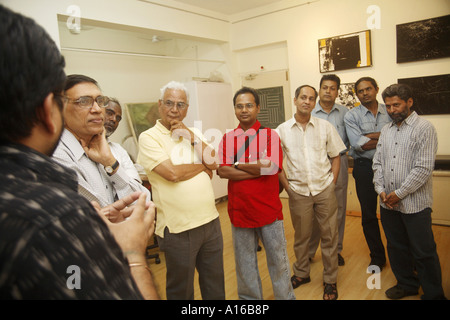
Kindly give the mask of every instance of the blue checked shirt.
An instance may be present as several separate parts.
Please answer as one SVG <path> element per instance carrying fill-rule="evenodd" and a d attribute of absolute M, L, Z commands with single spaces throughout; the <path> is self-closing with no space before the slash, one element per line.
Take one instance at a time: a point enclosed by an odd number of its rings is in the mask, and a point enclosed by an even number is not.
<path fill-rule="evenodd" d="M 394 210 L 409 214 L 419 212 L 432 205 L 432 176 L 438 144 L 436 131 L 433 125 L 428 121 L 418 116 L 415 111 L 398 127 L 393 123 L 385 126 L 382 130 L 373 160 L 374 180 L 375 190 L 379 194 L 384 191 L 387 195 L 393 191 L 401 200 L 399 204 Z M 380 204 L 384 207 L 388 209 L 384 204 Z"/>

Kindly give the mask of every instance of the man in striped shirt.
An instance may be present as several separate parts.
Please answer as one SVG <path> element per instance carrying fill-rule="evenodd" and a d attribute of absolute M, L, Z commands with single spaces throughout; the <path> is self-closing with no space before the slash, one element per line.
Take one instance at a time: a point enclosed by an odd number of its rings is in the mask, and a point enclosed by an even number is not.
<path fill-rule="evenodd" d="M 388 298 L 397 299 L 410 295 L 416 295 L 421 285 L 424 292 L 423 299 L 445 299 L 442 286 L 441 270 L 431 226 L 432 186 L 432 176 L 437 148 L 437 137 L 436 130 L 430 122 L 418 116 L 416 112 L 410 109 L 413 105 L 412 90 L 408 86 L 400 84 L 394 84 L 385 89 L 382 94 L 386 109 L 393 122 L 382 128 L 373 162 L 375 191 L 379 194 L 381 206 L 380 210 L 382 223 L 387 239 L 387 248 L 392 270 L 398 282 L 397 285 L 387 290 L 386 294 Z"/>

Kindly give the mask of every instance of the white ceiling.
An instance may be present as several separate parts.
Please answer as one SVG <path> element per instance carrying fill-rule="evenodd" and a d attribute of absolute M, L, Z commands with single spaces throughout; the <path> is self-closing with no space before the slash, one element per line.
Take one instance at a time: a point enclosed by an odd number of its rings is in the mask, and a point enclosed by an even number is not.
<path fill-rule="evenodd" d="M 264 6 L 266 5 L 283 1 L 284 0 L 175 0 L 175 1 L 189 5 L 198 7 L 212 11 L 217 12 L 228 15 L 234 14 L 253 9 L 254 8 Z"/>

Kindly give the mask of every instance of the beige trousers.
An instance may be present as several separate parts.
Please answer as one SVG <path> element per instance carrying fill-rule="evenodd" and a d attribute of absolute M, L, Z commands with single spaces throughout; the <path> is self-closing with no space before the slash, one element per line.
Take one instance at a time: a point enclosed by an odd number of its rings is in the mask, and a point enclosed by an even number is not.
<path fill-rule="evenodd" d="M 289 199 L 289 204 L 292 222 L 295 231 L 294 246 L 294 252 L 296 257 L 296 261 L 293 265 L 293 271 L 296 276 L 303 278 L 309 277 L 310 272 L 309 249 L 309 243 L 312 233 L 314 216 L 319 224 L 320 231 L 322 258 L 324 267 L 323 276 L 324 283 L 337 283 L 338 261 L 338 253 L 337 249 L 338 243 L 337 214 L 337 202 L 334 190 L 335 186 L 333 182 L 323 191 L 315 196 L 302 196 L 288 189 Z"/>

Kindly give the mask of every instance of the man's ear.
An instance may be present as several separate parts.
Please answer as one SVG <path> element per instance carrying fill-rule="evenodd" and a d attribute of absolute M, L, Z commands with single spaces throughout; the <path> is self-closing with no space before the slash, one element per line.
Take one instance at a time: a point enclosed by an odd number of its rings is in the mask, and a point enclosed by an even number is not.
<path fill-rule="evenodd" d="M 54 100 L 54 95 L 53 93 L 49 93 L 44 100 L 42 105 L 37 111 L 39 120 L 40 120 L 43 127 L 50 133 L 56 133 L 57 127 L 56 120 L 56 108 L 58 108 Z"/>
<path fill-rule="evenodd" d="M 413 99 L 414 98 L 409 98 L 407 101 L 407 105 L 410 109 L 412 107 L 414 102 Z"/>

